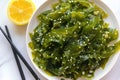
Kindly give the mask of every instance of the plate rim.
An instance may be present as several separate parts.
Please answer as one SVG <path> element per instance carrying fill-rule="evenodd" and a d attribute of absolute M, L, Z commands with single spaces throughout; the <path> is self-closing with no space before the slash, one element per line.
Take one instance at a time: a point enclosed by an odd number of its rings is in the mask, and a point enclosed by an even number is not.
<path fill-rule="evenodd" d="M 29 53 L 30 51 L 29 51 L 29 46 L 28 45 L 29 42 L 28 42 L 29 33 L 28 33 L 29 32 L 30 23 L 31 23 L 32 19 L 35 15 L 37 13 L 38 9 L 39 9 L 46 4 L 46 2 L 50 1 L 50 0 L 45 1 L 43 4 L 39 5 L 39 7 L 36 10 L 32 16 L 28 24 L 26 31 L 26 47 L 27 47 L 27 55 L 28 55 L 31 62 L 34 65 L 34 67 L 42 76 L 45 77 L 46 79 L 50 79 L 48 78 L 49 75 L 46 74 L 46 75 L 43 74 L 40 72 L 40 68 L 38 68 L 38 66 L 33 62 L 32 58 L 31 58 L 30 53 Z M 98 80 L 104 77 L 105 76 L 111 71 L 111 69 L 114 67 L 114 65 L 115 65 L 118 59 L 118 57 L 119 57 L 120 53 L 114 54 L 112 56 L 115 57 L 114 63 L 112 64 L 112 67 L 110 67 L 108 71 L 106 71 L 106 73 L 100 77 L 99 77 L 99 79 L 97 79 Z M 118 19 L 116 17 L 113 11 L 107 4 L 104 3 L 104 1 L 101 0 L 99 0 L 102 3 L 102 5 L 106 6 L 112 14 L 114 18 L 115 19 L 117 24 L 116 25 L 118 25 L 118 28 L 120 28 L 119 23 L 118 23 Z M 95 2 L 96 0 L 91 0 L 92 2 Z M 106 64 L 108 63 L 108 62 Z M 97 4 L 98 5 L 98 4 Z M 120 34 L 120 33 L 119 34 Z M 110 58 L 109 58 L 110 59 Z M 94 79 L 93 80 L 94 80 Z M 95 80 L 96 80 L 96 79 Z"/>

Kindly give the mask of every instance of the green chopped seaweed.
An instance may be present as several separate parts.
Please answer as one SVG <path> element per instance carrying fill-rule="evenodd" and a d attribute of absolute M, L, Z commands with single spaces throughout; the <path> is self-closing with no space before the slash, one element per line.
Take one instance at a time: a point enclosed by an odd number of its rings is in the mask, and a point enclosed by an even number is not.
<path fill-rule="evenodd" d="M 29 45 L 32 50 L 33 60 L 39 68 L 44 69 L 42 70 L 47 71 L 53 75 L 61 77 L 70 78 L 75 80 L 79 77 L 83 77 L 90 78 L 94 76 L 94 74 L 95 70 L 103 66 L 112 54 L 116 53 L 119 49 L 120 41 L 114 42 L 115 43 L 111 42 L 114 41 L 118 39 L 118 30 L 110 28 L 108 23 L 104 22 L 104 18 L 108 17 L 107 16 L 106 12 L 105 12 L 95 4 L 94 3 L 87 0 L 64 0 L 66 1 L 59 0 L 59 2 L 53 5 L 51 10 L 48 10 L 42 13 L 38 16 L 39 23 L 32 33 L 30 33 L 31 41 Z"/>

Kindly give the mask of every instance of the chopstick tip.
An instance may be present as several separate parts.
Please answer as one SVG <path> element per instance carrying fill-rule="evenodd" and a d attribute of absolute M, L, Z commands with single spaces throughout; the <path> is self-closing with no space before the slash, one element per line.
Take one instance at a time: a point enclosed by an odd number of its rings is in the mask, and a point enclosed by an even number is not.
<path fill-rule="evenodd" d="M 5 24 L 5 29 L 8 30 L 7 24 L 6 26 Z"/>
<path fill-rule="evenodd" d="M 7 27 L 7 25 L 4 26 Z"/>

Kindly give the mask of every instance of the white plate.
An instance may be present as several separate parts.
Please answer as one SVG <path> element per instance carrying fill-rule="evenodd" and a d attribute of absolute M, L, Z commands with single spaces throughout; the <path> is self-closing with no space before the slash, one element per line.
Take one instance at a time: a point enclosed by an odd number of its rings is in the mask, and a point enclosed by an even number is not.
<path fill-rule="evenodd" d="M 34 66 L 40 74 L 42 74 L 46 79 L 51 80 L 60 80 L 58 77 L 52 76 L 47 75 L 45 72 L 38 68 L 36 64 L 34 63 L 32 59 L 31 50 L 28 46 L 28 44 L 30 41 L 29 33 L 32 32 L 33 32 L 33 30 L 38 24 L 37 16 L 42 12 L 46 10 L 51 9 L 51 4 L 55 3 L 57 0 L 49 0 L 47 1 L 42 5 L 38 8 L 32 17 L 29 24 L 28 25 L 26 33 L 26 41 L 27 51 L 30 59 Z M 102 78 L 104 76 L 111 70 L 118 58 L 119 54 L 119 53 L 116 54 L 111 56 L 110 58 L 106 64 L 105 68 L 103 69 L 101 69 L 101 68 L 95 71 L 95 74 L 93 78 L 91 79 L 94 80 L 98 80 Z M 100 7 L 105 11 L 108 13 L 109 17 L 106 19 L 104 20 L 109 23 L 111 28 L 115 28 L 119 30 L 120 30 L 118 23 L 113 13 L 109 7 L 105 5 L 102 1 L 98 0 L 90 0 L 93 1 Z M 118 34 L 120 35 L 120 33 Z M 120 40 L 120 36 L 119 37 Z"/>

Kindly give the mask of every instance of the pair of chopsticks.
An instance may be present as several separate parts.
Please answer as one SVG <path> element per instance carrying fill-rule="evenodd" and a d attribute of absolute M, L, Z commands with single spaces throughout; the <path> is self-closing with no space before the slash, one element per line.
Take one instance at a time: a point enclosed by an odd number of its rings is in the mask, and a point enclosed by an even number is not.
<path fill-rule="evenodd" d="M 28 68 L 28 69 L 31 73 L 35 79 L 35 80 L 40 80 L 40 79 L 25 59 L 21 54 L 20 51 L 16 47 L 12 41 L 11 36 L 10 34 L 7 26 L 5 26 L 6 33 L 5 32 L 0 26 L 0 30 L 2 32 L 5 37 L 7 39 L 11 46 L 12 49 L 13 51 L 13 52 L 22 80 L 27 80 L 25 79 L 25 76 L 23 72 L 22 68 L 20 63 L 19 58 L 21 59 L 24 64 L 25 64 L 26 67 Z M 18 57 L 20 57 L 18 58 Z M 7 34 L 6 34 L 7 33 Z"/>

